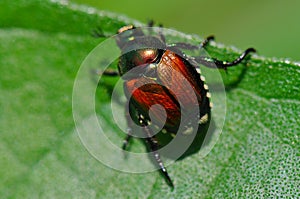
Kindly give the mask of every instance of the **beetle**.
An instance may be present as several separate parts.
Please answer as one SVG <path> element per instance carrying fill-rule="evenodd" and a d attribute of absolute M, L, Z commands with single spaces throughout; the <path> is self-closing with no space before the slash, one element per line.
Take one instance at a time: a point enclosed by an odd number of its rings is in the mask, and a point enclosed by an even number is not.
<path fill-rule="evenodd" d="M 235 66 L 242 62 L 248 54 L 256 52 L 254 48 L 249 48 L 242 53 L 239 57 L 232 61 L 223 61 L 213 58 L 199 56 L 190 57 L 184 54 L 181 50 L 200 50 L 208 45 L 210 41 L 215 38 L 212 36 L 207 38 L 198 46 L 193 45 L 186 43 L 175 43 L 170 45 L 166 44 L 166 40 L 164 35 L 160 33 L 156 35 L 147 35 L 141 29 L 131 25 L 126 25 L 118 30 L 119 35 L 115 40 L 122 53 L 118 62 L 118 71 L 104 71 L 103 75 L 114 76 L 119 75 L 124 81 L 124 91 L 128 101 L 126 113 L 128 131 L 122 147 L 125 150 L 130 140 L 133 136 L 133 122 L 140 126 L 144 135 L 143 139 L 154 158 L 154 162 L 159 168 L 169 186 L 175 187 L 160 157 L 158 150 L 167 145 L 175 137 L 179 134 L 184 134 L 188 135 L 195 125 L 197 128 L 191 144 L 179 158 L 182 158 L 199 150 L 207 132 L 211 119 L 211 111 L 212 105 L 210 101 L 210 93 L 202 75 L 198 69 L 200 65 L 212 68 L 221 69 L 225 70 L 229 67 Z M 178 134 L 183 113 L 189 115 L 189 121 L 183 126 L 183 130 Z M 150 118 L 149 111 L 156 104 L 160 104 L 165 112 L 160 109 L 154 109 Z M 188 82 L 191 87 L 195 97 L 192 97 L 186 82 Z M 158 125 L 162 127 L 157 134 L 153 133 Z M 188 114 L 194 109 L 198 109 L 197 114 Z M 128 72 L 135 69 L 135 72 Z M 161 118 L 163 114 L 166 118 Z"/>

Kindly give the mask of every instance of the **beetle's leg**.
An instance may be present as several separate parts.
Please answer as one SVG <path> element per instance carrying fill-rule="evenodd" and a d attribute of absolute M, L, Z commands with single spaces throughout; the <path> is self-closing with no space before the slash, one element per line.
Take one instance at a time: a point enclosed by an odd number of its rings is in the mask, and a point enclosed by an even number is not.
<path fill-rule="evenodd" d="M 147 26 L 149 27 L 153 27 L 154 25 L 154 20 L 150 19 L 152 20 L 149 20 Z"/>
<path fill-rule="evenodd" d="M 160 169 L 160 171 L 164 176 L 169 186 L 174 187 L 174 185 L 169 175 L 168 174 L 167 170 L 164 165 L 162 161 L 158 152 L 157 151 L 157 142 L 152 136 L 151 138 L 147 138 L 145 139 L 149 146 L 151 151 L 152 151 L 154 157 L 156 162 L 158 165 Z"/>
<path fill-rule="evenodd" d="M 162 40 L 164 44 L 166 41 L 165 37 L 160 30 L 162 29 L 160 29 L 158 33 L 158 35 L 161 40 L 161 42 Z M 151 28 L 152 27 L 153 27 L 155 23 L 154 20 L 149 20 L 148 24 L 146 25 Z M 157 25 L 160 27 L 158 28 L 163 28 L 163 25 L 161 24 Z"/>
<path fill-rule="evenodd" d="M 159 167 L 162 174 L 164 175 L 167 182 L 171 187 L 174 187 L 173 183 L 171 179 L 168 174 L 167 170 L 164 165 L 162 161 L 158 152 L 157 153 L 158 147 L 158 143 L 155 137 L 148 137 L 144 139 L 149 146 L 151 151 L 152 152 L 156 162 Z M 151 134 L 149 127 L 145 126 L 144 125 L 143 129 L 145 133 L 150 134 Z"/>
<path fill-rule="evenodd" d="M 202 42 L 200 45 L 200 48 L 204 48 L 208 45 L 210 41 L 214 41 L 214 39 L 215 39 L 213 35 L 212 35 L 210 36 L 209 36 L 203 41 Z"/>
<path fill-rule="evenodd" d="M 127 134 L 124 140 L 123 141 L 122 149 L 125 150 L 127 149 L 125 148 L 127 148 L 130 141 L 132 137 L 132 129 L 133 123 L 132 119 L 130 115 L 129 108 L 130 110 L 129 103 L 126 107 L 125 117 L 126 117 L 128 129 L 127 130 Z"/>
<path fill-rule="evenodd" d="M 159 30 L 159 36 L 161 40 L 162 40 L 165 45 L 166 43 L 166 39 L 164 35 L 161 30 L 162 30 L 163 26 L 164 25 L 160 24 L 158 25 L 160 29 Z"/>
<path fill-rule="evenodd" d="M 179 49 L 192 50 L 198 50 L 199 48 L 199 46 L 194 45 L 187 43 L 182 42 L 178 42 L 178 43 L 171 44 L 170 46 L 171 48 L 174 47 Z"/>
<path fill-rule="evenodd" d="M 126 149 L 128 146 L 130 139 L 131 141 L 132 135 L 132 124 L 130 115 L 126 113 L 127 125 L 128 125 L 127 134 L 124 140 L 123 141 L 122 149 L 125 150 L 126 150 Z"/>
<path fill-rule="evenodd" d="M 128 127 L 127 132 L 127 134 L 124 140 L 123 141 L 122 149 L 125 150 L 126 150 L 126 149 L 128 146 L 130 139 L 131 141 L 132 135 L 132 120 L 130 115 L 128 111 L 126 111 L 126 114 L 125 114 L 127 122 Z"/>
<path fill-rule="evenodd" d="M 144 132 L 147 136 L 145 139 L 145 140 L 149 147 L 151 152 L 152 152 L 156 162 L 160 169 L 160 171 L 164 176 L 168 184 L 173 188 L 174 186 L 172 181 L 168 174 L 167 170 L 164 165 L 162 161 L 158 152 L 157 153 L 158 147 L 158 142 L 153 134 L 151 130 L 147 125 L 147 122 L 143 119 L 139 118 L 141 119 L 139 119 L 142 126 Z"/>
<path fill-rule="evenodd" d="M 229 67 L 237 65 L 242 62 L 249 53 L 253 53 L 257 51 L 253 48 L 249 48 L 243 52 L 238 58 L 231 62 L 227 61 L 222 61 L 214 58 L 204 57 L 194 57 L 194 60 L 198 63 L 210 68 L 215 68 L 222 69 L 226 70 L 228 66 Z"/>
<path fill-rule="evenodd" d="M 153 27 L 155 23 L 154 20 L 149 20 L 147 26 L 149 27 Z M 159 27 L 162 28 L 163 28 L 163 25 L 162 24 L 158 24 Z"/>
<path fill-rule="evenodd" d="M 98 27 L 92 31 L 91 35 L 96 38 L 104 38 L 108 36 L 105 36 L 103 30 L 99 27 Z"/>
<path fill-rule="evenodd" d="M 214 40 L 214 36 L 210 36 L 205 39 L 205 40 L 201 42 L 199 46 L 197 45 L 193 45 L 188 43 L 180 42 L 176 43 L 171 45 L 171 47 L 174 47 L 187 50 L 198 50 L 206 47 L 209 43 L 209 42 Z"/>
<path fill-rule="evenodd" d="M 122 149 L 125 150 L 127 149 L 125 148 L 127 148 L 130 141 L 132 137 L 131 133 L 132 129 L 130 128 L 128 128 L 127 133 L 127 135 L 123 141 Z"/>
<path fill-rule="evenodd" d="M 119 76 L 119 72 L 115 70 L 112 70 L 108 69 L 104 71 L 103 70 L 103 75 L 108 76 Z"/>
<path fill-rule="evenodd" d="M 193 45 L 188 43 L 180 42 L 167 46 L 167 50 L 168 49 L 174 52 L 178 55 L 185 58 L 187 60 L 191 62 L 191 63 L 194 67 L 198 67 L 198 63 L 193 59 L 189 59 L 191 58 L 187 56 L 180 50 L 182 49 L 194 51 L 192 50 L 199 50 L 206 47 L 209 43 L 210 41 L 214 40 L 214 36 L 208 36 L 201 44 L 197 46 L 198 45 Z"/>

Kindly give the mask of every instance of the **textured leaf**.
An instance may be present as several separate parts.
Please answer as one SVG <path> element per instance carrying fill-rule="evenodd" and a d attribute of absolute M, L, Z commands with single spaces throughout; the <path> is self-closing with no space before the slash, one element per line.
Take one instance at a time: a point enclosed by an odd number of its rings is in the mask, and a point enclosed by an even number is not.
<path fill-rule="evenodd" d="M 0 4 L 0 152 L 0 194 L 2 198 L 274 198 L 299 198 L 300 176 L 299 166 L 300 98 L 300 64 L 282 59 L 271 59 L 254 56 L 250 59 L 247 69 L 243 66 L 230 69 L 228 74 L 223 74 L 227 87 L 227 115 L 222 135 L 213 150 L 205 158 L 201 158 L 196 154 L 175 163 L 167 168 L 177 186 L 172 191 L 157 172 L 142 174 L 129 174 L 110 169 L 93 158 L 85 149 L 81 143 L 76 132 L 72 116 L 72 88 L 75 77 L 81 63 L 87 55 L 101 40 L 92 38 L 89 34 L 99 25 L 106 34 L 114 34 L 118 28 L 127 23 L 139 23 L 121 16 L 88 8 L 59 3 L 53 1 L 23 0 L 12 1 L 2 0 Z M 241 51 L 214 44 L 208 49 L 212 56 L 227 60 L 233 59 Z M 96 95 L 100 103 L 108 103 L 110 96 L 103 87 L 100 95 Z M 114 123 L 108 119 L 104 130 L 111 131 Z M 234 83 L 242 73 L 242 78 L 238 84 Z M 136 141 L 139 150 L 143 148 L 142 144 Z M 120 136 L 111 137 L 117 142 Z M 177 39 L 183 39 L 181 35 L 176 35 Z"/>

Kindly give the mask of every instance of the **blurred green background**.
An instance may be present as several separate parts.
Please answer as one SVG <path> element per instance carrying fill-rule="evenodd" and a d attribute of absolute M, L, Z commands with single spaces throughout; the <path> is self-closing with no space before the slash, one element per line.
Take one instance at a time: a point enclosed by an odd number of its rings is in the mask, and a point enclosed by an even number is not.
<path fill-rule="evenodd" d="M 258 50 L 259 54 L 269 57 L 279 57 L 290 58 L 293 60 L 300 60 L 300 41 L 299 37 L 300 33 L 300 1 L 294 0 L 254 0 L 250 1 L 236 0 L 229 0 L 225 1 L 221 0 L 165 0 L 167 1 L 159 0 L 144 1 L 136 0 L 125 1 L 111 0 L 107 1 L 95 0 L 72 0 L 70 1 L 94 6 L 100 9 L 124 14 L 132 18 L 145 22 L 152 19 L 168 28 L 173 28 L 186 33 L 194 33 L 203 37 L 214 34 L 218 42 L 228 45 L 233 45 L 241 49 L 253 46 Z"/>

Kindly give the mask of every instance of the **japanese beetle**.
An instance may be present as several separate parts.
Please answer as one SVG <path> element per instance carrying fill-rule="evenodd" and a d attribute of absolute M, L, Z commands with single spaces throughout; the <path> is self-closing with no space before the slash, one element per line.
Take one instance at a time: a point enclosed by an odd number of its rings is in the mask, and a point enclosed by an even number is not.
<path fill-rule="evenodd" d="M 256 49 L 250 48 L 243 52 L 238 58 L 231 62 L 218 60 L 218 59 L 200 56 L 196 57 L 190 57 L 185 55 L 181 50 L 199 50 L 206 47 L 209 42 L 215 38 L 209 37 L 198 46 L 185 43 L 177 43 L 170 45 L 166 44 L 164 34 L 151 35 L 147 35 L 139 28 L 135 28 L 132 24 L 119 29 L 116 41 L 122 53 L 119 59 L 118 66 L 118 72 L 114 71 L 105 71 L 103 75 L 108 75 L 113 76 L 117 75 L 121 76 L 124 81 L 124 91 L 128 101 L 128 105 L 126 114 L 128 127 L 128 131 L 122 147 L 125 150 L 134 133 L 133 128 L 134 123 L 140 126 L 144 135 L 143 139 L 151 152 L 157 165 L 164 176 L 168 184 L 173 188 L 173 183 L 160 157 L 158 150 L 169 144 L 175 136 L 182 135 L 187 136 L 191 135 L 195 131 L 189 146 L 181 153 L 178 158 L 182 158 L 199 150 L 206 135 L 211 119 L 211 112 L 210 93 L 198 69 L 200 64 L 211 68 L 222 69 L 226 70 L 229 67 L 239 64 L 250 53 Z M 188 115 L 188 122 L 186 118 L 182 129 L 179 129 L 184 115 Z M 159 104 L 162 108 L 154 109 L 150 114 L 150 109 Z M 160 129 L 158 133 L 154 134 L 155 129 Z M 194 108 L 199 111 L 193 112 Z M 178 156 L 176 152 L 174 156 Z"/>

